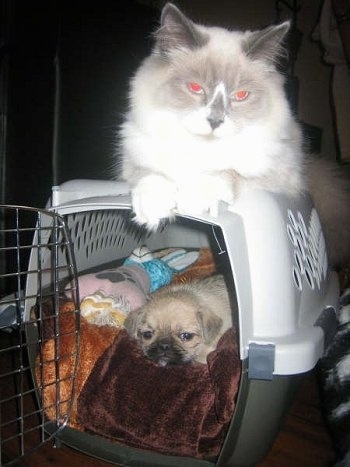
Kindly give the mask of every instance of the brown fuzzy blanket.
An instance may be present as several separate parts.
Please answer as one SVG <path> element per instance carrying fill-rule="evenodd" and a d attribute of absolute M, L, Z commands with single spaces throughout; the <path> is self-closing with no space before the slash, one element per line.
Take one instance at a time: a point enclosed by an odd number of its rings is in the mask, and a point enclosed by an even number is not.
<path fill-rule="evenodd" d="M 48 417 L 53 420 L 65 420 L 67 413 L 72 413 L 67 425 L 82 430 L 87 430 L 128 445 L 174 455 L 201 457 L 218 456 L 234 409 L 241 369 L 235 332 L 232 328 L 222 337 L 216 350 L 208 356 L 208 365 L 180 365 L 176 367 L 159 367 L 145 358 L 135 343 L 124 330 L 106 326 L 96 326 L 81 317 L 80 336 L 80 353 L 76 355 L 76 308 L 70 300 L 61 299 L 58 320 L 60 338 L 55 338 L 55 313 L 50 302 L 42 304 L 44 319 L 42 326 L 43 343 L 37 357 L 36 373 L 38 386 L 41 387 L 42 403 Z M 212 274 L 216 268 L 209 249 L 201 249 L 199 259 L 189 270 L 175 275 L 173 282 L 184 282 Z M 79 363 L 75 369 L 76 358 Z"/>
<path fill-rule="evenodd" d="M 208 365 L 199 364 L 168 367 L 160 367 L 146 359 L 134 341 L 127 335 L 126 331 L 121 331 L 114 342 L 97 361 L 78 398 L 77 410 L 79 423 L 88 430 L 138 448 L 153 450 L 167 454 L 197 457 L 207 457 L 218 456 L 234 409 L 241 369 L 234 329 L 230 329 L 222 337 L 216 350 L 208 356 Z"/>
<path fill-rule="evenodd" d="M 42 404 L 46 414 L 51 420 L 56 420 L 62 423 L 70 413 L 69 423 L 70 427 L 82 429 L 77 420 L 77 398 L 97 359 L 115 339 L 119 332 L 117 328 L 105 326 L 97 326 L 88 322 L 84 318 L 80 318 L 80 351 L 77 355 L 75 304 L 67 299 L 61 299 L 59 310 L 59 338 L 55 339 L 54 318 L 52 303 L 46 302 L 42 304 L 43 313 L 45 317 L 42 332 L 43 343 L 40 351 L 37 356 L 35 368 L 37 383 L 41 390 Z"/>

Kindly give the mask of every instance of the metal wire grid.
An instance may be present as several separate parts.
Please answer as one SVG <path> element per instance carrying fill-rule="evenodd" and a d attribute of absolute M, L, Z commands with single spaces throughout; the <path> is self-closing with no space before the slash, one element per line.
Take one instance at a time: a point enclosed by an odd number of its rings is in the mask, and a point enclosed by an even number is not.
<path fill-rule="evenodd" d="M 0 465 L 10 465 L 54 435 L 56 431 L 65 426 L 69 418 L 74 391 L 74 386 L 79 344 L 79 313 L 76 272 L 69 234 L 63 218 L 53 213 L 36 209 L 12 206 L 0 206 L 3 227 L 0 231 L 0 413 Z M 62 337 L 60 330 L 61 320 L 69 317 L 72 325 L 69 331 L 75 344 L 65 352 L 60 344 Z M 69 310 L 60 313 L 62 278 L 68 279 L 73 285 Z M 60 361 L 69 358 L 71 371 L 65 375 L 65 388 L 68 378 L 70 391 L 62 399 L 61 386 L 64 380 L 60 376 Z M 56 391 L 55 406 L 45 406 L 45 391 Z M 52 376 L 50 380 L 43 378 L 44 372 L 49 366 Z M 52 351 L 50 355 L 44 352 L 45 348 L 50 342 Z"/>

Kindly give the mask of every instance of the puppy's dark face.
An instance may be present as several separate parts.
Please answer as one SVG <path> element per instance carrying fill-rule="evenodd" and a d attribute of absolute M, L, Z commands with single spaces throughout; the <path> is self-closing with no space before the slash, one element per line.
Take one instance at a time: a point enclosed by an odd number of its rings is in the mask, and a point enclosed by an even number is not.
<path fill-rule="evenodd" d="M 147 324 L 138 331 L 138 336 L 142 349 L 146 356 L 161 366 L 189 363 L 193 360 L 196 349 L 200 344 L 201 340 L 199 329 L 192 328 L 188 330 L 180 328 L 173 330 L 169 327 L 162 329 L 154 329 Z"/>
<path fill-rule="evenodd" d="M 221 327 L 222 320 L 206 310 L 199 309 L 196 303 L 183 297 L 165 296 L 150 301 L 135 314 L 129 316 L 125 323 L 125 327 L 131 336 L 137 339 L 145 355 L 161 366 L 189 363 L 197 361 L 205 364 L 205 357 L 211 349 L 211 343 Z"/>

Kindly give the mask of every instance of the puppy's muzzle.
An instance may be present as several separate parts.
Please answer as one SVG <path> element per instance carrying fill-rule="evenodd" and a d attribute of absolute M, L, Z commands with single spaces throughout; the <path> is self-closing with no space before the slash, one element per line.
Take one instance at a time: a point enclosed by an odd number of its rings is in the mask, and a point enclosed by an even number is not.
<path fill-rule="evenodd" d="M 162 338 L 158 340 L 148 347 L 146 352 L 148 357 L 162 366 L 170 365 L 174 365 L 184 363 L 184 358 L 183 351 L 171 340 Z"/>
<path fill-rule="evenodd" d="M 163 353 L 169 352 L 169 351 L 171 348 L 171 343 L 167 340 L 162 340 L 157 343 L 157 347 L 160 353 L 161 352 L 165 352 Z"/>

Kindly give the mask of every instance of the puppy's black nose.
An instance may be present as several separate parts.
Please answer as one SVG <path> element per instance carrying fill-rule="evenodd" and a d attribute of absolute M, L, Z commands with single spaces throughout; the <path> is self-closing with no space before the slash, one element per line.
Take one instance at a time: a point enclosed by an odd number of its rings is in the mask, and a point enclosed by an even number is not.
<path fill-rule="evenodd" d="M 169 341 L 160 341 L 159 340 L 158 345 L 159 350 L 166 351 L 170 349 L 170 345 Z"/>

